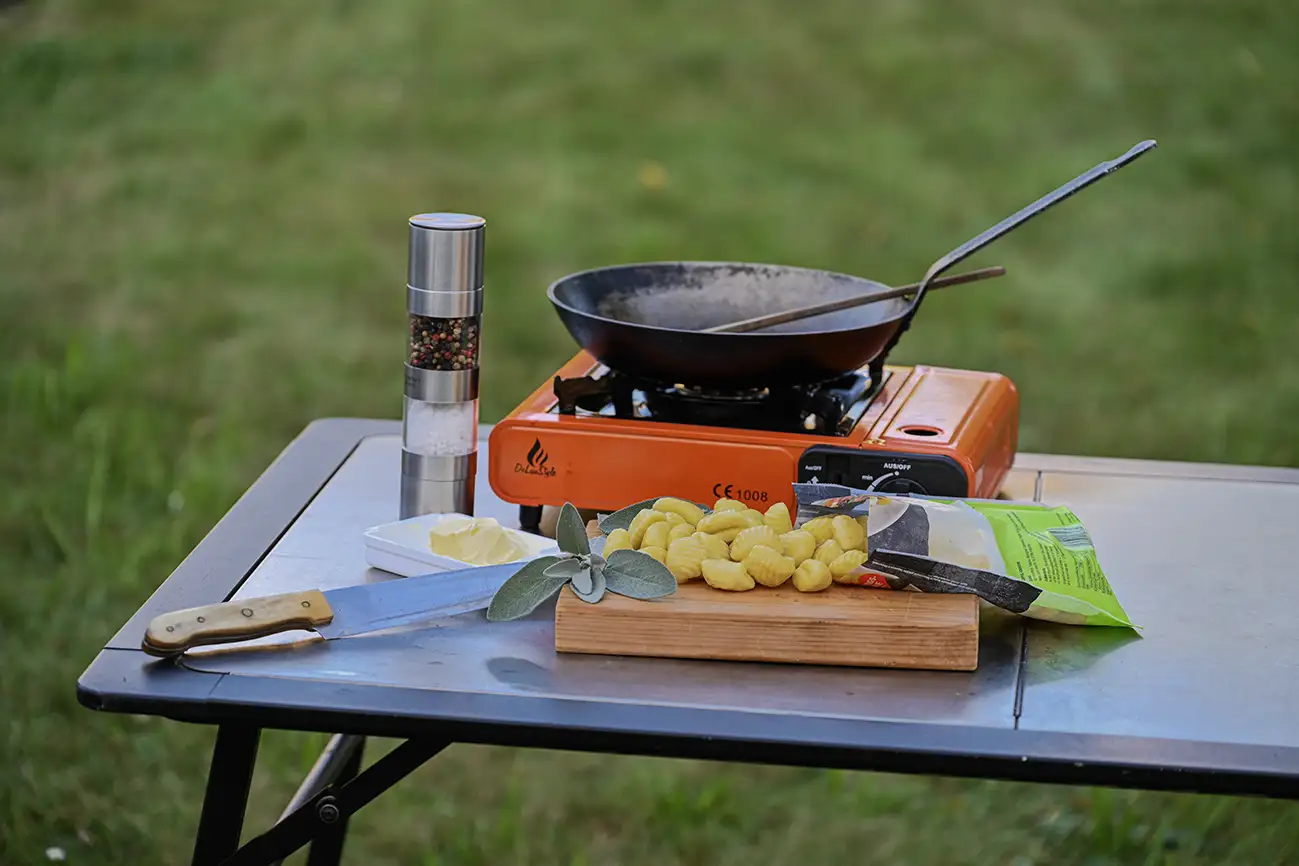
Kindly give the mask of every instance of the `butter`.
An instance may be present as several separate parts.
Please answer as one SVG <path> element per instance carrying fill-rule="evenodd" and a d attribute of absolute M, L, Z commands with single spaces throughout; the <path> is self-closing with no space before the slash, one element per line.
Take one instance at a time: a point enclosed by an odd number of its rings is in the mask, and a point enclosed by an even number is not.
<path fill-rule="evenodd" d="M 514 540 L 508 532 L 493 518 L 457 517 L 443 520 L 429 531 L 429 544 L 433 553 L 462 561 L 474 565 L 488 565 L 501 564 L 521 559 L 526 553 L 524 546 Z"/>

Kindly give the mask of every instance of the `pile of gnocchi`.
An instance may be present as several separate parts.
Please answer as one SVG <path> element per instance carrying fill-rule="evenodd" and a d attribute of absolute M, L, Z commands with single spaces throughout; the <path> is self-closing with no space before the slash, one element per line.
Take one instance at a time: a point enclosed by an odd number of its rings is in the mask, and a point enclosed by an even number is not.
<path fill-rule="evenodd" d="M 795 529 L 787 505 L 777 502 L 764 513 L 735 500 L 719 499 L 709 514 L 692 502 L 667 496 L 636 513 L 627 529 L 613 529 L 606 538 L 604 557 L 619 549 L 639 549 L 664 564 L 681 584 L 700 578 L 714 589 L 745 592 L 758 586 L 777 587 L 788 581 L 800 592 L 822 592 L 838 579 L 847 583 L 866 561 L 866 532 L 863 525 L 850 515 L 818 516 Z"/>

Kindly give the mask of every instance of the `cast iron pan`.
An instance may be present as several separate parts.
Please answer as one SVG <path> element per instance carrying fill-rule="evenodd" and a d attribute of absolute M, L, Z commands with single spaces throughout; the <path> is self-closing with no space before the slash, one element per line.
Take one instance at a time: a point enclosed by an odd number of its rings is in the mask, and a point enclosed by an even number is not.
<path fill-rule="evenodd" d="M 887 291 L 890 287 L 867 279 L 818 270 L 763 264 L 695 262 L 662 262 L 605 267 L 568 275 L 548 287 L 548 296 L 567 329 L 580 346 L 606 366 L 625 375 L 661 383 L 721 389 L 737 389 L 810 384 L 832 379 L 870 363 L 890 341 L 910 307 L 909 298 L 894 298 L 746 333 L 700 333 L 703 329 L 812 304 Z"/>
<path fill-rule="evenodd" d="M 941 273 L 1036 216 L 1155 148 L 1153 139 L 1135 145 L 1118 158 L 1101 163 L 950 251 L 932 264 L 911 300 L 893 298 L 742 333 L 700 333 L 705 329 L 806 306 L 887 291 L 889 287 L 865 279 L 828 272 L 772 265 L 687 262 L 638 264 L 590 270 L 566 277 L 549 286 L 548 295 L 574 340 L 603 364 L 628 376 L 663 383 L 725 389 L 811 384 L 832 379 L 874 361 L 878 367 L 909 324 L 928 288 Z"/>

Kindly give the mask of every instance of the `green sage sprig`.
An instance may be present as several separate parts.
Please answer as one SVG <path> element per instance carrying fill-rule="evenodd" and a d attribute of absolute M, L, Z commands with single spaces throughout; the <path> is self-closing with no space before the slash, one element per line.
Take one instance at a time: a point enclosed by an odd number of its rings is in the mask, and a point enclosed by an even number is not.
<path fill-rule="evenodd" d="M 592 550 L 577 508 L 566 502 L 560 512 L 555 535 L 560 554 L 540 557 L 528 563 L 506 581 L 495 594 L 487 610 L 487 618 L 492 621 L 506 621 L 526 616 L 569 584 L 578 598 L 587 603 L 598 603 L 607 591 L 635 599 L 650 599 L 669 595 L 676 591 L 676 579 L 665 566 L 644 552 L 633 550 L 616 550 L 607 559 Z"/>

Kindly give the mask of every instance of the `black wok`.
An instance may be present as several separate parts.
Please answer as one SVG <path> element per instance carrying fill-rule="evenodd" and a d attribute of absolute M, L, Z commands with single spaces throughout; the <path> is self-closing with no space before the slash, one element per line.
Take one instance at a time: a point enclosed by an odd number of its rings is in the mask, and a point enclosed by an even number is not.
<path fill-rule="evenodd" d="M 664 383 L 723 389 L 810 384 L 837 378 L 874 360 L 898 331 L 911 303 L 907 298 L 894 298 L 746 333 L 700 333 L 704 329 L 801 306 L 887 291 L 888 286 L 866 279 L 825 271 L 764 264 L 693 262 L 668 262 L 623 265 L 589 270 L 566 276 L 548 287 L 548 296 L 569 332 L 581 347 L 608 367 L 630 377 Z"/>

